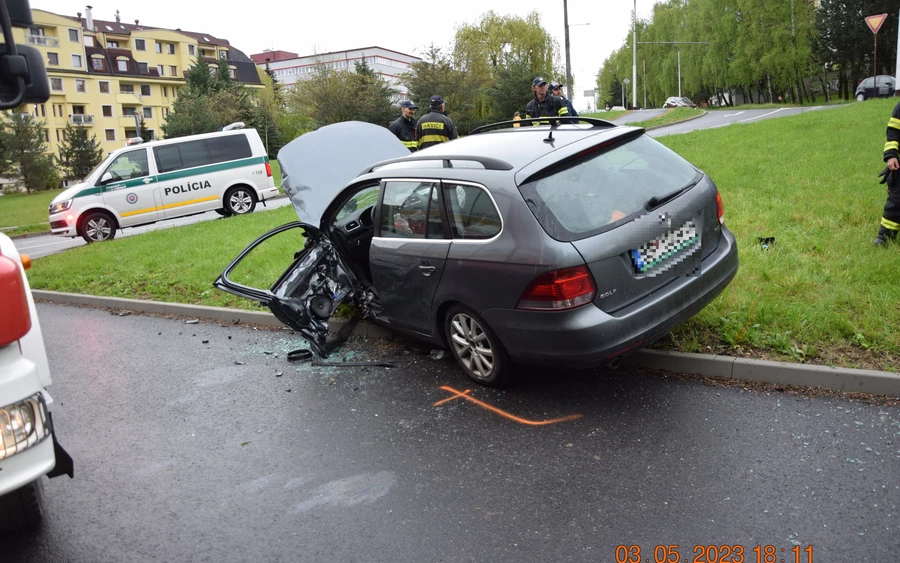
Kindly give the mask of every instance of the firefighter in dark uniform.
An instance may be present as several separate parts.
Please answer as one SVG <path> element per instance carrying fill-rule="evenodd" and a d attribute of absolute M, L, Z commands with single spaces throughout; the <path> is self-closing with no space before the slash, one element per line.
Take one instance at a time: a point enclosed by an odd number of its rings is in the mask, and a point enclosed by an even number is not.
<path fill-rule="evenodd" d="M 407 99 L 400 103 L 401 112 L 401 116 L 391 123 L 388 128 L 411 152 L 415 152 L 418 148 L 416 138 L 416 123 L 413 117 L 415 109 L 418 109 L 414 102 Z"/>
<path fill-rule="evenodd" d="M 568 115 L 568 109 L 565 103 L 559 98 L 548 93 L 548 82 L 542 77 L 536 77 L 533 81 L 532 89 L 534 93 L 534 98 L 527 103 L 525 110 L 525 118 L 528 119 L 549 116 L 556 117 Z M 541 122 L 534 122 L 534 126 Z"/>
<path fill-rule="evenodd" d="M 882 245 L 891 240 L 896 240 L 900 229 L 900 102 L 895 107 L 887 126 L 883 158 L 887 165 L 882 174 L 886 177 L 881 182 L 887 184 L 888 192 L 880 227 L 877 237 L 873 242 L 874 245 Z"/>
<path fill-rule="evenodd" d="M 561 89 L 563 85 L 555 81 L 550 83 L 550 93 L 555 96 L 560 98 L 567 108 L 568 116 L 578 116 L 577 112 L 574 108 L 573 104 L 564 96 Z"/>
<path fill-rule="evenodd" d="M 451 119 L 444 113 L 445 107 L 445 100 L 439 95 L 433 95 L 430 100 L 430 111 L 419 119 L 416 128 L 416 137 L 418 145 L 418 149 L 421 150 L 440 143 L 449 141 L 458 138 L 458 133 L 455 125 Z"/>

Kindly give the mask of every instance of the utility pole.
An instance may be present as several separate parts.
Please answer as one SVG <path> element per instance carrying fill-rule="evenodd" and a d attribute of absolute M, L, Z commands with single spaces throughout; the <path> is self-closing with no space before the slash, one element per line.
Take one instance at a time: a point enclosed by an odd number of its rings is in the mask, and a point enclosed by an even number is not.
<path fill-rule="evenodd" d="M 643 108 L 647 108 L 646 89 L 646 61 L 645 58 L 642 62 L 643 66 L 643 74 L 642 81 L 644 97 L 643 102 Z"/>
<path fill-rule="evenodd" d="M 632 79 L 633 83 L 632 87 L 633 93 L 633 108 L 637 108 L 637 93 L 636 89 L 637 81 L 636 47 L 637 44 L 636 39 L 636 0 L 634 0 L 633 23 L 633 75 Z"/>
<path fill-rule="evenodd" d="M 565 40 L 566 62 L 566 87 L 567 97 L 570 101 L 572 99 L 571 84 L 571 75 L 570 52 L 569 27 L 567 13 L 567 0 L 563 0 L 564 12 Z"/>

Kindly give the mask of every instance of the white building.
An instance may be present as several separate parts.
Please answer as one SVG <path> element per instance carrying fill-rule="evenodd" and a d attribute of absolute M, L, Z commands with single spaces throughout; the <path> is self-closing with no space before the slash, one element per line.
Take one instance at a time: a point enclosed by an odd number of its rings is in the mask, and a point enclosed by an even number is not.
<path fill-rule="evenodd" d="M 393 101 L 397 103 L 408 98 L 408 88 L 400 82 L 400 75 L 408 70 L 411 64 L 423 60 L 418 57 L 379 47 L 378 46 L 304 56 L 289 52 L 268 50 L 251 56 L 251 60 L 261 68 L 265 68 L 267 62 L 277 81 L 281 84 L 289 86 L 313 76 L 317 65 L 325 65 L 330 69 L 355 71 L 355 64 L 364 60 L 375 73 L 386 80 L 394 92 Z"/>

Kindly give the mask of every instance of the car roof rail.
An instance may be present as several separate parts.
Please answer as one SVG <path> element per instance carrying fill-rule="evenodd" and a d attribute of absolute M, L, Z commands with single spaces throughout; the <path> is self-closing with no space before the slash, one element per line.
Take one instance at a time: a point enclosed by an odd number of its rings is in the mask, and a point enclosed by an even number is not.
<path fill-rule="evenodd" d="M 458 155 L 460 156 L 416 155 L 412 154 L 408 156 L 381 161 L 371 165 L 362 171 L 360 175 L 373 172 L 376 168 L 395 163 L 415 161 L 443 161 L 442 168 L 453 168 L 451 161 L 472 161 L 480 163 L 488 170 L 512 170 L 513 166 L 507 162 L 502 160 L 490 157 L 474 155 L 470 156 Z"/>
<path fill-rule="evenodd" d="M 515 120 L 511 120 L 493 123 L 481 126 L 474 129 L 468 134 L 472 135 L 493 129 L 507 128 L 511 128 L 517 124 L 523 125 L 533 123 L 539 125 L 544 125 L 549 124 L 553 129 L 561 124 L 576 124 L 583 122 L 593 125 L 589 130 L 613 127 L 617 127 L 617 125 L 611 121 L 589 117 L 575 116 L 546 116 L 548 117 L 530 118 Z"/>

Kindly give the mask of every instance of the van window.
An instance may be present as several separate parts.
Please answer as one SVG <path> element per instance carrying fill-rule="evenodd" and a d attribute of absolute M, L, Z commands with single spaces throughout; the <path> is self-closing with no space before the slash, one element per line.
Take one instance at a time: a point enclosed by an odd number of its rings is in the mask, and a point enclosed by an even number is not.
<path fill-rule="evenodd" d="M 154 154 L 160 173 L 252 157 L 252 151 L 246 136 L 241 134 L 214 138 L 183 142 L 154 148 Z"/>
<path fill-rule="evenodd" d="M 214 163 L 241 159 L 252 157 L 252 152 L 247 138 L 244 134 L 225 136 L 219 138 L 207 139 L 210 159 Z"/>
<path fill-rule="evenodd" d="M 133 179 L 149 175 L 149 171 L 147 155 L 144 149 L 123 153 L 114 159 L 111 164 L 105 170 L 113 176 L 111 182 Z"/>

